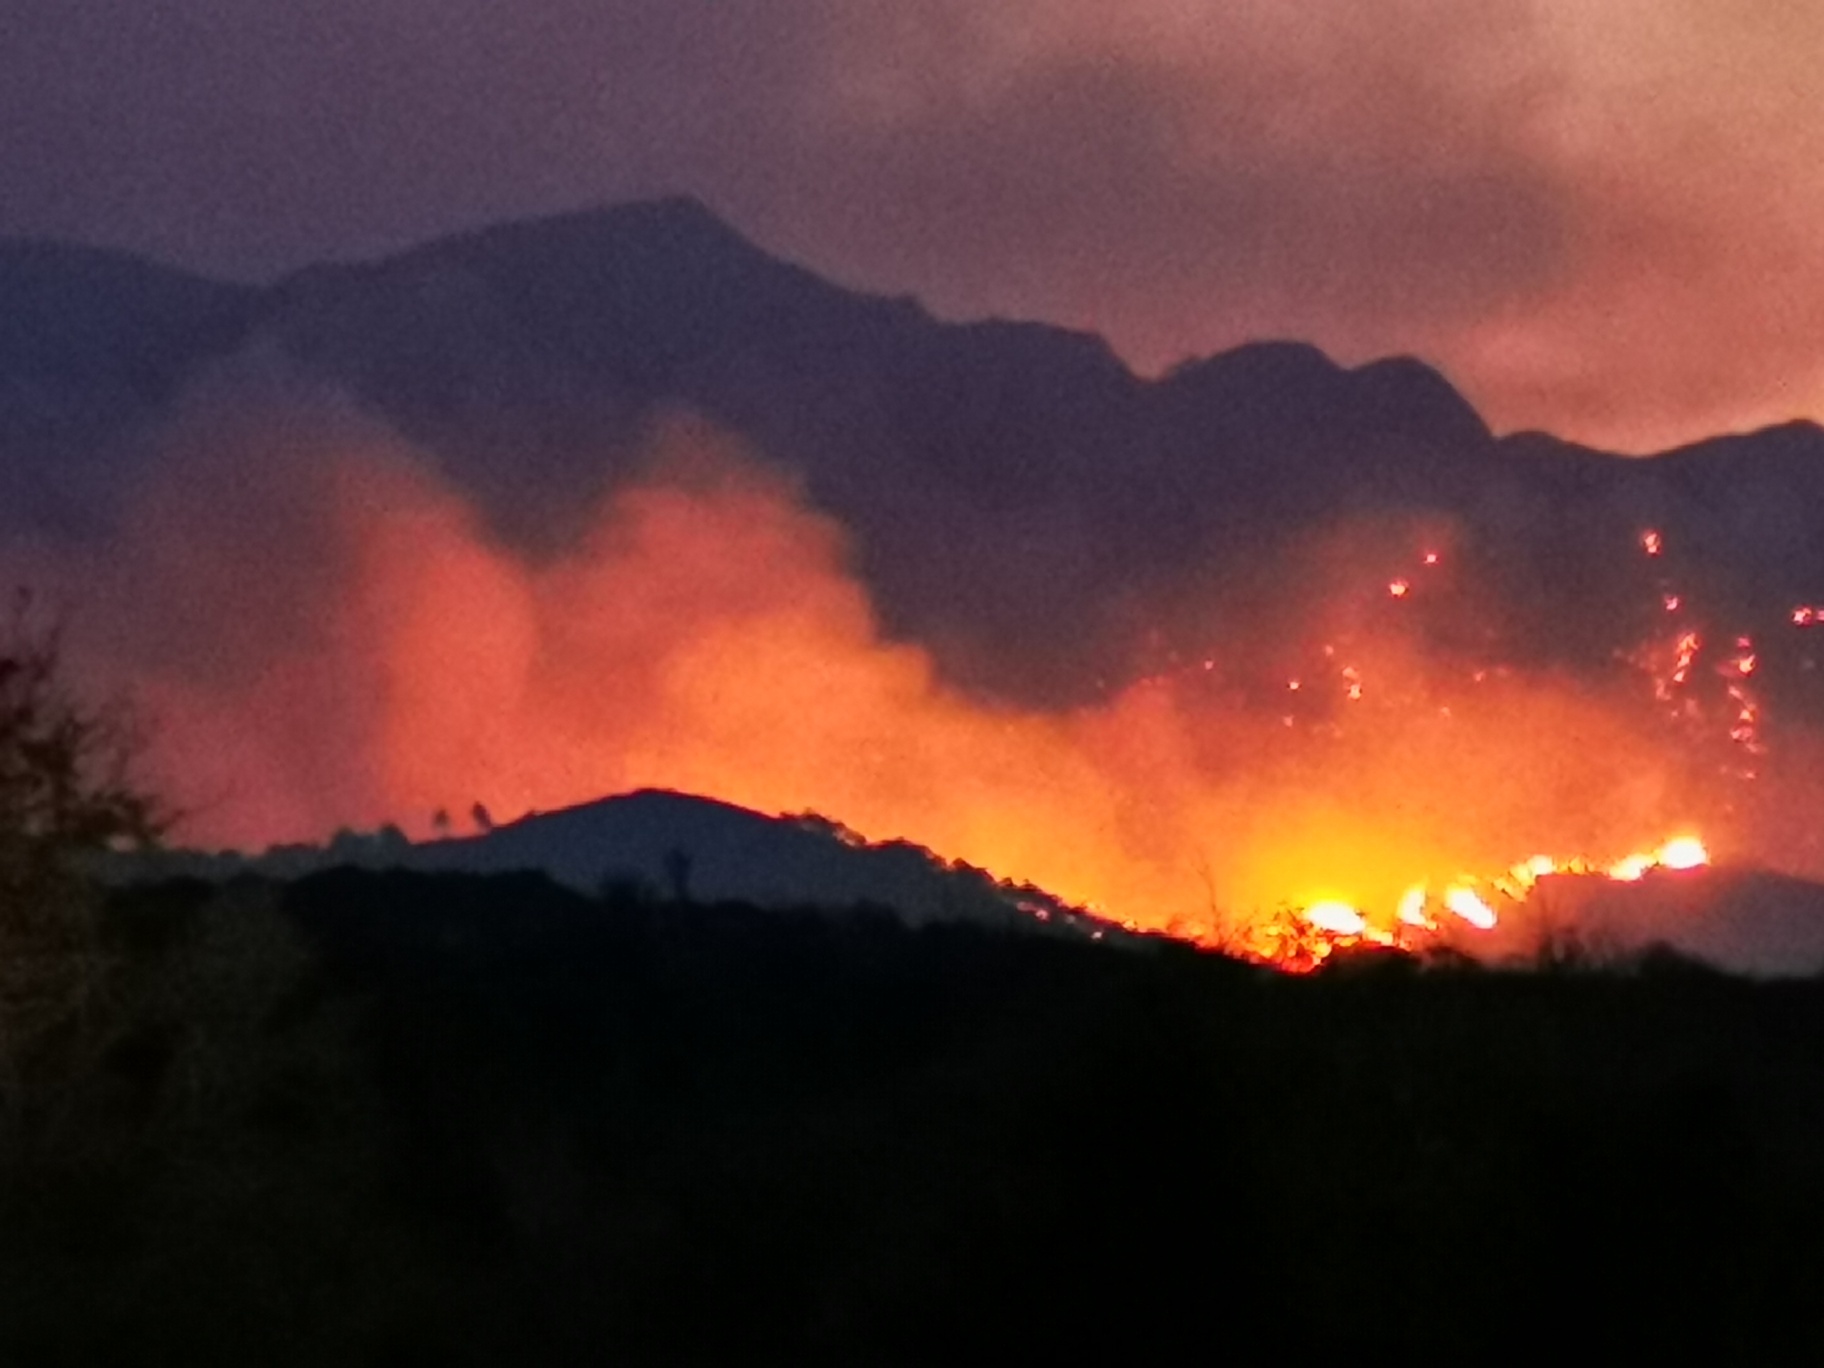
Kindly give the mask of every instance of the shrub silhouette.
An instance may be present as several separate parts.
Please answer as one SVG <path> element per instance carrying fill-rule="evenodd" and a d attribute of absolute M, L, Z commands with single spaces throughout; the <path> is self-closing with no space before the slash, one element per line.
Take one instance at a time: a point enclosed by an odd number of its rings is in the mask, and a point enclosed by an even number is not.
<path fill-rule="evenodd" d="M 131 780 L 135 735 L 121 711 L 88 707 L 64 676 L 60 632 L 40 619 L 28 594 L 19 594 L 0 626 L 0 1145 L 19 1145 L 32 1125 L 55 1111 L 55 1098 L 95 1039 L 88 1027 L 105 977 L 93 921 L 93 901 L 82 871 L 82 860 L 117 848 L 153 843 L 167 822 L 161 807 Z"/>
<path fill-rule="evenodd" d="M 80 853 L 154 841 L 168 822 L 157 803 L 131 780 L 130 770 L 135 751 L 132 730 L 120 713 L 87 707 L 63 676 L 60 633 L 37 622 L 29 596 L 20 595 L 0 630 L 0 891 L 26 886 Z"/>

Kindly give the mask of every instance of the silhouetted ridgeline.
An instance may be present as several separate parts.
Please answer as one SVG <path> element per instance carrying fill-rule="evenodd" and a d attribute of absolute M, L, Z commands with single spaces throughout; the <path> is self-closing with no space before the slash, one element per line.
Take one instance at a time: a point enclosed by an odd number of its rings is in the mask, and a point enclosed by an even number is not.
<path fill-rule="evenodd" d="M 1793 605 L 1824 601 L 1824 433 L 1804 423 L 1703 443 L 1650 460 L 1622 460 L 1532 433 L 1496 438 L 1441 375 L 1407 357 L 1345 370 L 1308 345 L 1263 343 L 1189 364 L 1155 382 L 1132 375 L 1096 337 L 1030 323 L 939 323 L 913 302 L 851 293 L 757 250 L 692 202 L 673 199 L 516 224 L 440 241 L 378 262 L 315 267 L 263 290 L 214 285 L 109 254 L 28 244 L 0 249 L 0 531 L 106 532 L 110 506 L 155 457 L 154 432 L 174 392 L 228 352 L 266 349 L 355 398 L 426 450 L 514 542 L 547 550 L 578 533 L 596 495 L 635 472 L 655 417 L 683 410 L 704 416 L 800 474 L 810 498 L 854 533 L 859 567 L 893 628 L 930 644 L 952 676 L 1023 700 L 1081 699 L 1172 652 L 1199 657 L 1249 606 L 1223 598 L 1245 568 L 1290 537 L 1343 520 L 1446 516 L 1462 529 L 1461 572 L 1501 593 L 1500 638 L 1476 643 L 1485 654 L 1600 667 L 1657 610 L 1656 567 L 1640 566 L 1635 537 L 1645 525 L 1665 530 L 1692 625 L 1731 635 L 1780 627 Z M 1762 671 L 1790 707 L 1824 701 L 1797 651 L 1767 653 Z"/>
<path fill-rule="evenodd" d="M 1591 1351 L 1755 1361 L 1824 1349 L 1809 1293 L 1824 1273 L 1824 983 L 1747 984 L 1662 956 L 1608 971 L 1499 974 L 1372 959 L 1298 982 L 1167 944 L 1141 954 L 973 927 L 578 894 L 543 877 L 338 871 L 283 883 L 175 883 L 117 892 L 98 913 L 93 991 L 64 1034 L 9 1067 L 0 1210 L 0 1360 L 9 1364 L 248 1363 L 950 1362 L 960 1358 L 1154 1360 L 1221 1353 Z"/>
<path fill-rule="evenodd" d="M 103 856 L 95 868 L 113 884 L 193 877 L 219 883 L 245 875 L 288 880 L 334 867 L 490 874 L 540 872 L 577 892 L 617 890 L 638 895 L 745 902 L 763 908 L 819 908 L 834 916 L 857 904 L 886 909 L 913 925 L 953 920 L 993 928 L 1128 944 L 1137 937 L 1034 886 L 1010 883 L 906 841 L 871 843 L 833 820 L 814 814 L 775 817 L 710 798 L 651 788 L 524 817 L 471 836 L 412 843 L 394 826 L 371 833 L 341 832 L 325 845 L 280 846 L 257 855 L 160 849 Z"/>

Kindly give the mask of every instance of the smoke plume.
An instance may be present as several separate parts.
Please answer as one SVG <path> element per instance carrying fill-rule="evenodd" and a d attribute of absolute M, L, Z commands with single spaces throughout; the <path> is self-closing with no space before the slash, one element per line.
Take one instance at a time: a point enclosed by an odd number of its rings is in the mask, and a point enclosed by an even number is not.
<path fill-rule="evenodd" d="M 1350 528 L 1266 578 L 1293 586 L 1261 604 L 1258 624 L 1235 622 L 1217 654 L 1149 675 L 1096 706 L 1051 712 L 989 705 L 950 686 L 917 643 L 886 640 L 848 561 L 844 530 L 800 500 L 790 478 L 699 422 L 681 417 L 655 428 L 641 478 L 608 494 L 575 547 L 540 561 L 497 542 L 426 458 L 361 411 L 268 357 L 247 356 L 188 398 L 106 552 L 65 546 L 16 549 L 11 567 L 70 608 L 74 662 L 96 687 L 129 690 L 148 726 L 147 777 L 187 814 L 180 840 L 249 849 L 392 821 L 428 835 L 433 812 L 467 813 L 479 801 L 500 820 L 649 785 L 701 793 L 770 812 L 820 811 L 875 839 L 904 838 L 1141 924 L 1212 935 L 1278 908 L 1331 897 L 1389 910 L 1410 884 L 1505 867 L 1540 850 L 1603 859 L 1659 841 L 1680 823 L 1718 819 L 1693 797 L 1689 763 L 1626 701 L 1577 680 L 1471 668 L 1401 631 L 1385 578 L 1363 582 L 1356 544 L 1407 536 L 1409 529 Z M 1413 595 L 1442 591 L 1451 566 L 1414 543 Z"/>

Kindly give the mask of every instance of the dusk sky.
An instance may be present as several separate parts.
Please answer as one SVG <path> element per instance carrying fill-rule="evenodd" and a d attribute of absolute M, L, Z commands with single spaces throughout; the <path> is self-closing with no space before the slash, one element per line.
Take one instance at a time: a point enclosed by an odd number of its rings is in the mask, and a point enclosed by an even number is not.
<path fill-rule="evenodd" d="M 1824 416 L 1824 256 L 1813 243 L 1824 202 L 1824 102 L 1816 98 L 1824 9 L 1790 0 L 1353 0 L 1349 3 L 1153 0 L 443 0 L 12 0 L 0 21 L 0 232 L 118 245 L 217 274 L 263 278 L 323 256 L 368 254 L 489 221 L 659 193 L 693 193 L 767 247 L 859 288 L 917 295 L 944 317 L 1027 316 L 1100 331 L 1143 371 L 1263 335 L 1306 337 L 1345 360 L 1412 351 L 1440 365 L 1502 430 L 1535 425 L 1633 450 L 1801 415 Z"/>

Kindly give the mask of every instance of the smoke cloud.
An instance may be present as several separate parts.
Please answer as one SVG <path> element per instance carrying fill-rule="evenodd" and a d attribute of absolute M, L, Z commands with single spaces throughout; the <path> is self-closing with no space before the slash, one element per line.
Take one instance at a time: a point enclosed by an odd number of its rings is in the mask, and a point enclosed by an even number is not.
<path fill-rule="evenodd" d="M 1143 925 L 1217 934 L 1225 923 L 1332 896 L 1390 911 L 1411 883 L 1501 869 L 1538 851 L 1611 860 L 1700 820 L 1715 843 L 1725 822 L 1646 714 L 1584 682 L 1469 667 L 1418 644 L 1368 602 L 1399 610 L 1381 576 L 1363 582 L 1357 545 L 1407 537 L 1407 528 L 1343 528 L 1299 554 L 1299 572 L 1262 575 L 1290 587 L 1262 602 L 1258 627 L 1235 624 L 1218 657 L 1157 673 L 1097 706 L 1049 712 L 988 705 L 951 687 L 917 644 L 887 641 L 848 562 L 844 530 L 800 500 L 789 478 L 700 423 L 680 416 L 655 431 L 642 478 L 608 495 L 574 548 L 539 562 L 498 542 L 417 451 L 356 407 L 267 354 L 249 354 L 187 398 L 106 552 L 65 545 L 14 550 L 7 571 L 49 588 L 71 611 L 73 661 L 94 687 L 130 690 L 150 729 L 147 777 L 187 814 L 181 840 L 246 849 L 392 821 L 425 835 L 437 809 L 465 815 L 478 800 L 501 820 L 649 785 L 702 793 L 770 812 L 821 811 L 875 839 L 905 838 Z"/>

